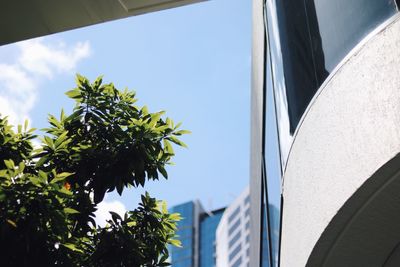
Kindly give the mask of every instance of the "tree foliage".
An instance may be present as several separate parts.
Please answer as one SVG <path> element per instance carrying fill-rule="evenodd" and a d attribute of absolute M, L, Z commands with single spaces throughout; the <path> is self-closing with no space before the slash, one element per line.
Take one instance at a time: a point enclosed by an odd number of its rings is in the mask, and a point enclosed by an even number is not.
<path fill-rule="evenodd" d="M 75 100 L 76 105 L 71 115 L 66 115 L 62 110 L 59 118 L 49 114 L 49 127 L 45 129 L 40 148 L 34 149 L 31 141 L 36 138 L 35 129 L 28 129 L 28 124 L 21 126 L 15 131 L 5 118 L 0 118 L 0 250 L 2 264 L 8 266 L 169 266 L 167 244 L 180 245 L 175 238 L 176 222 L 180 219 L 178 214 L 169 214 L 165 204 L 151 197 L 146 193 L 137 209 L 127 212 L 123 218 L 112 212 L 112 218 L 105 227 L 96 226 L 94 213 L 98 204 L 102 201 L 106 193 L 115 190 L 121 195 L 126 188 L 144 186 L 147 180 L 157 180 L 162 176 L 167 178 L 166 166 L 174 155 L 172 144 L 186 146 L 178 137 L 189 132 L 181 129 L 169 118 L 163 119 L 164 112 L 151 113 L 145 106 L 140 108 L 134 104 L 137 100 L 134 93 L 127 90 L 119 91 L 112 83 L 103 84 L 101 76 L 92 83 L 85 77 L 77 75 L 76 81 L 77 87 L 67 92 L 67 96 Z"/>

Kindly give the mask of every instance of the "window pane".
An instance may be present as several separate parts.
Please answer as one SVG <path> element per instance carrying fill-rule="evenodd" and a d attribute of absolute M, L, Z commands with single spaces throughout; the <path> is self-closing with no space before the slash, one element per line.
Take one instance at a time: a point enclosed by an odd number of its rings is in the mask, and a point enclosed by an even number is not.
<path fill-rule="evenodd" d="M 282 164 L 284 165 L 289 151 L 293 134 L 299 122 L 315 93 L 333 70 L 356 45 L 370 32 L 397 12 L 394 0 L 305 0 L 301 1 L 295 0 L 280 1 L 274 0 L 266 0 L 267 13 L 267 32 L 269 39 L 272 58 L 277 114 L 282 154 Z"/>

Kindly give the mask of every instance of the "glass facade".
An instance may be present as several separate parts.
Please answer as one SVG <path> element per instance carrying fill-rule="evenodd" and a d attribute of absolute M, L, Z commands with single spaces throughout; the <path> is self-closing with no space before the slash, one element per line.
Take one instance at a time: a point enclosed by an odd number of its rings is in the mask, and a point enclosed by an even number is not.
<path fill-rule="evenodd" d="M 199 267 L 214 267 L 216 263 L 215 255 L 216 251 L 216 246 L 215 242 L 216 238 L 216 230 L 223 214 L 225 209 L 221 209 L 212 212 L 211 214 L 203 214 L 201 218 L 200 227 L 200 251 L 199 260 L 200 262 Z"/>
<path fill-rule="evenodd" d="M 279 266 L 282 198 L 281 193 L 282 178 L 295 131 L 312 99 L 321 86 L 340 63 L 361 40 L 398 11 L 394 0 L 289 0 L 285 1 L 273 0 L 265 0 L 265 8 L 264 12 L 266 35 L 264 94 L 264 140 L 263 157 L 264 161 L 263 184 L 263 224 L 262 253 L 261 266 L 268 266 L 267 262 L 273 266 Z"/>
<path fill-rule="evenodd" d="M 396 13 L 396 5 L 394 0 L 306 0 L 302 1 L 292 0 L 284 1 L 266 0 L 266 13 L 267 37 L 269 44 L 269 53 L 271 57 L 272 78 L 275 96 L 280 145 L 282 153 L 282 164 L 285 164 L 291 144 L 292 137 L 300 120 L 314 95 L 320 86 L 339 63 L 366 35 L 391 16 Z"/>
<path fill-rule="evenodd" d="M 172 246 L 170 250 L 171 254 L 171 263 L 173 267 L 190 267 L 194 266 L 194 251 L 195 229 L 194 224 L 195 216 L 194 212 L 195 212 L 194 202 L 188 202 L 172 207 L 170 213 L 180 213 L 182 220 L 178 222 L 177 229 L 177 234 L 182 244 L 182 248 Z"/>
<path fill-rule="evenodd" d="M 171 266 L 174 267 L 215 267 L 216 261 L 215 257 L 216 253 L 215 241 L 216 237 L 216 230 L 223 214 L 225 209 L 224 208 L 209 212 L 204 212 L 199 202 L 191 201 L 172 207 L 170 211 L 172 213 L 180 213 L 182 220 L 178 222 L 177 231 L 178 238 L 181 242 L 182 246 L 181 248 L 170 246 Z"/>

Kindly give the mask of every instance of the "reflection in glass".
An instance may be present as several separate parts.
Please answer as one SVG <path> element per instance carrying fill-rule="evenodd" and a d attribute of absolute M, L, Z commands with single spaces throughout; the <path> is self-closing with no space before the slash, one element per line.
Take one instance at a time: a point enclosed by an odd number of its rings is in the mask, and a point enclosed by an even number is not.
<path fill-rule="evenodd" d="M 271 256 L 272 266 L 278 266 L 279 262 L 281 215 L 281 181 L 283 170 L 286 164 L 294 133 L 302 116 L 319 88 L 338 65 L 361 40 L 368 34 L 397 12 L 395 0 L 266 0 L 265 21 L 266 34 L 265 83 L 265 112 L 264 116 L 265 130 L 264 136 L 265 146 L 264 151 L 265 171 L 263 179 L 267 179 L 264 190 L 268 201 L 263 200 L 266 217 L 263 226 L 263 250 L 262 263 L 267 264 Z M 270 240 L 269 245 L 265 240 Z"/>
<path fill-rule="evenodd" d="M 266 100 L 265 126 L 265 153 L 264 151 L 266 174 L 266 181 L 267 183 L 265 191 L 268 197 L 268 210 L 271 251 L 271 255 L 273 266 L 278 266 L 279 250 L 280 219 L 281 193 L 281 171 L 277 123 L 275 102 L 273 86 L 271 63 L 269 54 L 267 54 L 266 62 Z"/>
<path fill-rule="evenodd" d="M 315 93 L 338 64 L 366 35 L 397 12 L 394 0 L 305 0 L 301 1 L 295 0 L 278 1 L 274 0 L 266 0 L 266 25 L 272 62 L 272 68 L 277 108 L 277 115 L 282 156 L 282 165 L 285 165 L 293 134 L 299 122 Z"/>

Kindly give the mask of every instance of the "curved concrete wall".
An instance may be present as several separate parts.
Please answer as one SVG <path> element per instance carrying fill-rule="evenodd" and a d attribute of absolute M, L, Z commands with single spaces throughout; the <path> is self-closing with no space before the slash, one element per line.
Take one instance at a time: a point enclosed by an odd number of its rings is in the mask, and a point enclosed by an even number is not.
<path fill-rule="evenodd" d="M 347 200 L 382 166 L 400 152 L 400 21 L 396 19 L 362 45 L 341 67 L 319 92 L 311 104 L 299 127 L 290 152 L 284 177 L 283 188 L 284 205 L 283 212 L 281 254 L 281 266 L 288 267 L 305 266 L 315 245 L 328 225 Z"/>

